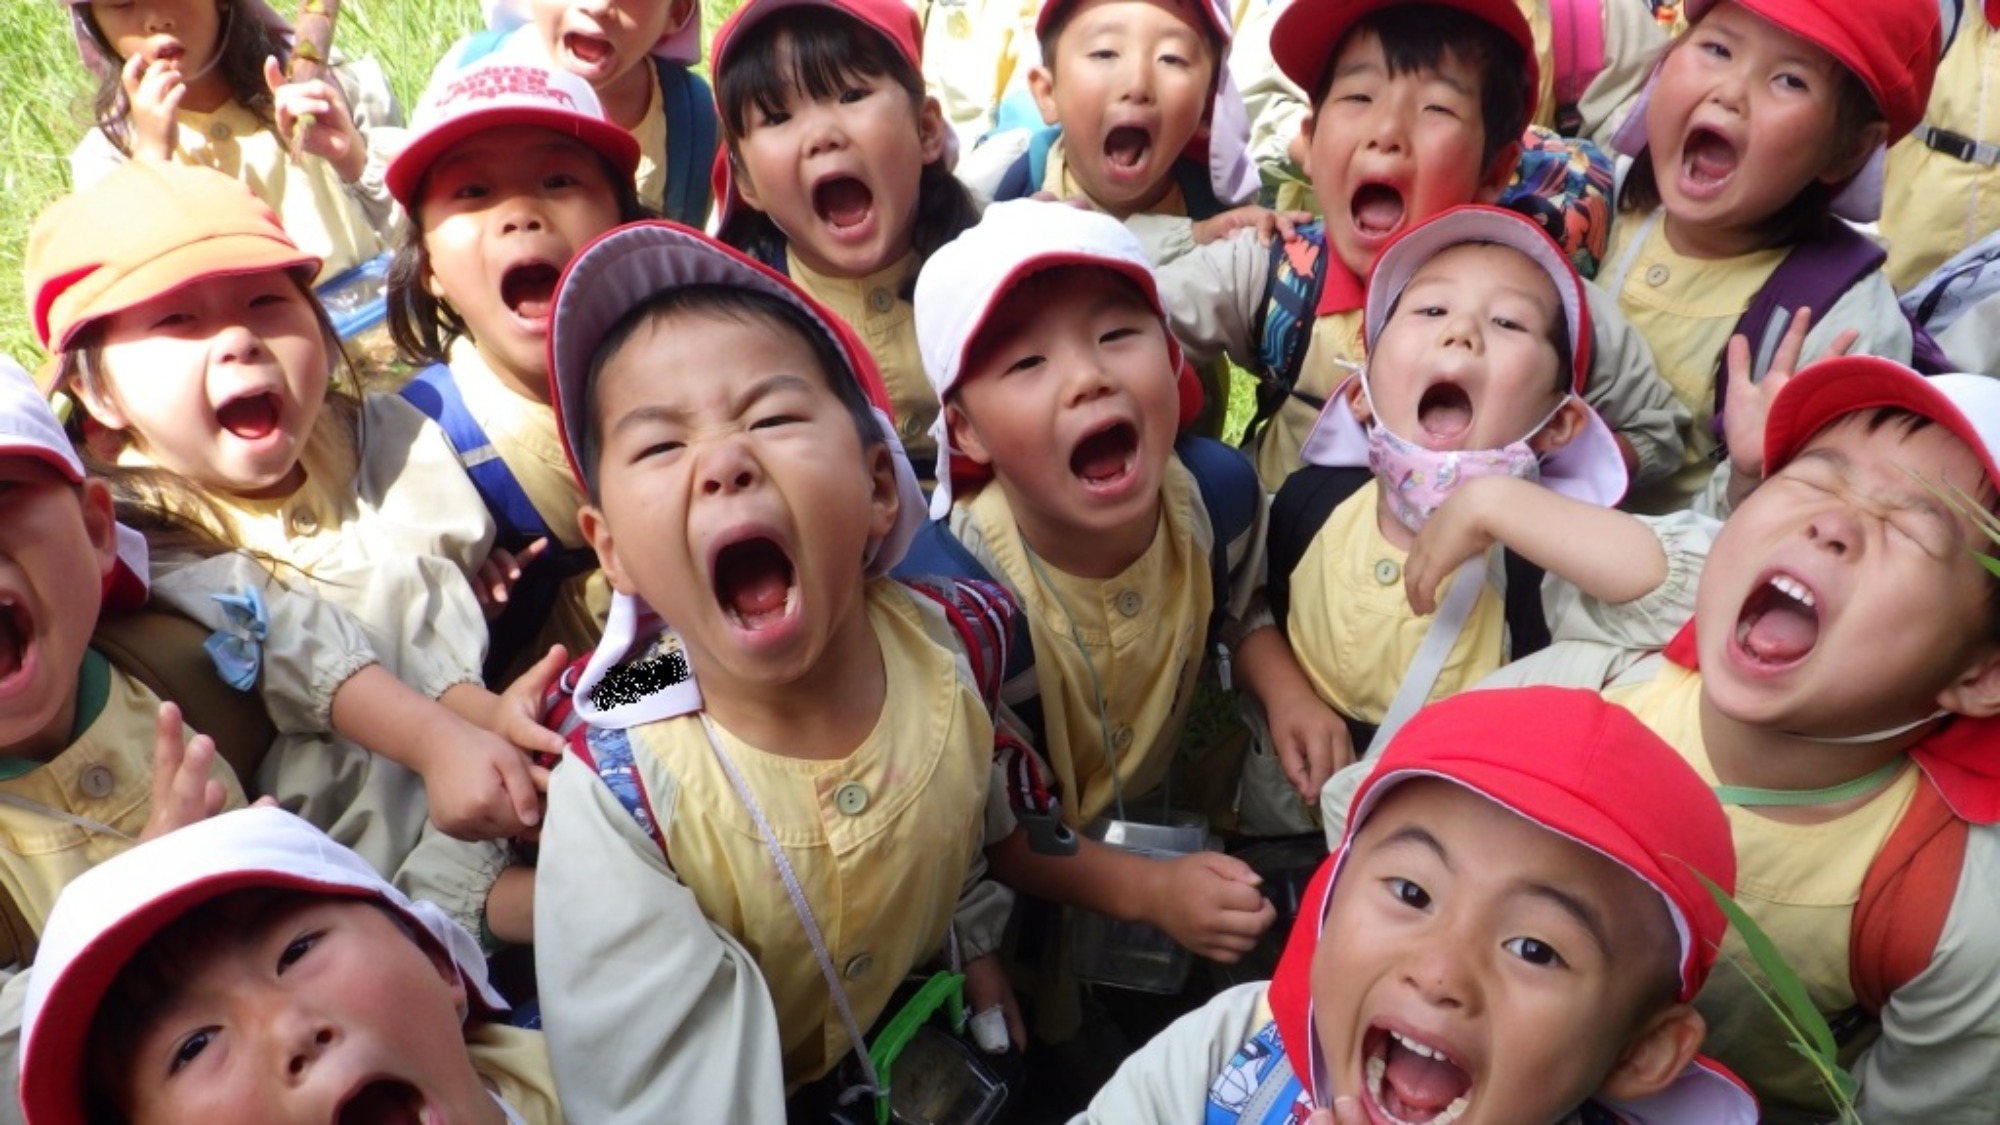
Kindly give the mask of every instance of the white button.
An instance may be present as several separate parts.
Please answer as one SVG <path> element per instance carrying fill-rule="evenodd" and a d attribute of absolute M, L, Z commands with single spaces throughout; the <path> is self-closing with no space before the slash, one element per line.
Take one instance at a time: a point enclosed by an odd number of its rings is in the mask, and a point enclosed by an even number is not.
<path fill-rule="evenodd" d="M 315 512 L 310 507 L 303 506 L 292 509 L 288 514 L 288 523 L 293 534 L 300 535 L 311 535 L 319 529 L 319 520 Z"/>
<path fill-rule="evenodd" d="M 1663 285 L 1669 280 L 1670 274 L 1668 267 L 1663 264 L 1655 264 L 1646 271 L 1645 279 L 1648 284 L 1655 287 Z"/>
<path fill-rule="evenodd" d="M 868 294 L 868 305 L 876 314 L 886 314 L 893 308 L 896 300 L 895 296 L 888 288 L 875 288 Z"/>
<path fill-rule="evenodd" d="M 1382 586 L 1392 586 L 1400 580 L 1400 567 L 1394 560 L 1385 558 L 1380 560 L 1375 564 L 1374 573 L 1375 580 Z"/>
<path fill-rule="evenodd" d="M 215 122 L 210 125 L 208 132 L 209 137 L 215 141 L 226 141 L 232 138 L 232 130 L 228 124 L 221 122 Z"/>
<path fill-rule="evenodd" d="M 916 437 L 925 432 L 925 428 L 919 419 L 913 415 L 906 415 L 899 424 L 899 429 L 902 436 L 907 439 Z"/>
<path fill-rule="evenodd" d="M 868 807 L 869 795 L 864 786 L 855 782 L 849 782 L 840 786 L 836 791 L 834 797 L 835 807 L 842 813 L 849 816 L 858 816 Z"/>
<path fill-rule="evenodd" d="M 110 769 L 101 765 L 96 765 L 86 769 L 80 777 L 80 786 L 84 794 L 93 799 L 104 799 L 111 795 L 115 787 L 115 778 Z"/>
<path fill-rule="evenodd" d="M 1121 751 L 1128 750 L 1132 745 L 1134 738 L 1134 732 L 1129 725 L 1121 724 L 1114 729 L 1113 736 L 1114 747 Z"/>
<path fill-rule="evenodd" d="M 1143 607 L 1143 597 L 1135 590 L 1128 589 L 1116 595 L 1114 604 L 1119 613 L 1127 617 L 1136 617 L 1141 611 Z"/>
<path fill-rule="evenodd" d="M 866 977 L 872 968 L 873 960 L 871 954 L 863 953 L 851 959 L 845 967 L 843 975 L 850 982 L 858 981 Z"/>

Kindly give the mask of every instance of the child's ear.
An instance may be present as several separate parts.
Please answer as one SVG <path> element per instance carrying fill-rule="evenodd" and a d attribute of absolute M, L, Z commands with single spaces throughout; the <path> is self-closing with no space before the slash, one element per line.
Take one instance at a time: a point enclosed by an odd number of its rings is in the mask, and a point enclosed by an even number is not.
<path fill-rule="evenodd" d="M 1691 1005 L 1677 1003 L 1648 1019 L 1599 1088 L 1599 1092 L 1610 1100 L 1627 1101 L 1648 1097 L 1666 1088 L 1683 1072 L 1696 1055 L 1706 1032 L 1705 1021 Z"/>
<path fill-rule="evenodd" d="M 448 305 L 448 298 L 434 271 L 426 261 L 422 269 L 420 283 L 424 291 L 441 305 Z"/>
<path fill-rule="evenodd" d="M 1564 447 L 1581 433 L 1586 421 L 1586 405 L 1574 395 L 1569 395 L 1551 417 L 1548 423 L 1536 434 L 1531 436 L 1528 443 L 1531 449 L 1538 454 L 1546 455 Z"/>
<path fill-rule="evenodd" d="M 980 439 L 976 428 L 969 417 L 957 402 L 946 402 L 943 407 L 949 438 L 953 448 L 961 454 L 979 465 L 991 467 L 991 456 Z"/>
<path fill-rule="evenodd" d="M 109 575 L 118 562 L 115 511 L 113 500 L 108 485 L 100 479 L 88 476 L 80 487 L 80 507 L 87 534 L 98 560 L 100 577 Z"/>
<path fill-rule="evenodd" d="M 869 446 L 866 453 L 871 481 L 870 504 L 869 541 L 876 544 L 887 537 L 896 524 L 901 508 L 901 496 L 897 483 L 894 458 L 886 440 Z"/>
<path fill-rule="evenodd" d="M 1299 169 L 1306 183 L 1311 184 L 1313 180 L 1310 158 L 1315 120 L 1315 113 L 1309 109 L 1300 120 L 1298 133 L 1288 147 L 1288 154 Z"/>
<path fill-rule="evenodd" d="M 1346 399 L 1351 412 L 1358 423 L 1365 428 L 1372 418 L 1371 402 L 1364 392 L 1364 381 L 1366 374 L 1365 370 L 1348 381 L 1340 392 Z"/>
<path fill-rule="evenodd" d="M 676 0 L 670 10 L 667 34 L 671 34 L 681 30 L 696 11 L 696 0 Z"/>
<path fill-rule="evenodd" d="M 926 95 L 918 111 L 918 125 L 923 161 L 926 166 L 943 158 L 949 136 L 938 98 Z"/>
<path fill-rule="evenodd" d="M 579 509 L 578 522 L 580 532 L 596 552 L 601 568 L 616 592 L 632 595 L 635 591 L 627 576 L 622 562 L 617 553 L 612 529 L 600 508 L 595 503 L 587 503 Z"/>
<path fill-rule="evenodd" d="M 728 154 L 734 188 L 748 206 L 759 211 L 763 211 L 759 193 L 741 158 L 732 148 Z"/>
<path fill-rule="evenodd" d="M 1848 147 L 1834 158 L 1818 177 L 1821 182 L 1833 188 L 1842 185 L 1861 171 L 1873 154 L 1886 140 L 1888 128 L 1886 121 L 1875 121 L 1860 130 L 1848 142 Z"/>
<path fill-rule="evenodd" d="M 69 389 L 88 415 L 89 419 L 105 429 L 123 431 L 129 427 L 129 422 L 111 395 L 100 388 L 91 386 L 90 381 L 79 377 L 71 380 Z"/>
<path fill-rule="evenodd" d="M 2000 714 L 2000 647 L 1985 645 L 1979 649 L 1977 660 L 1938 696 L 1938 706 L 1949 712 L 1972 718 L 1988 718 Z"/>
<path fill-rule="evenodd" d="M 1484 204 L 1495 204 L 1517 170 L 1522 152 L 1522 145 L 1518 137 L 1501 147 L 1487 167 L 1480 187 L 1475 195 L 1475 201 Z"/>
<path fill-rule="evenodd" d="M 1028 88 L 1036 103 L 1045 124 L 1054 125 L 1059 123 L 1057 108 L 1053 98 L 1053 89 L 1054 81 L 1052 69 L 1045 65 L 1032 67 L 1028 74 Z"/>

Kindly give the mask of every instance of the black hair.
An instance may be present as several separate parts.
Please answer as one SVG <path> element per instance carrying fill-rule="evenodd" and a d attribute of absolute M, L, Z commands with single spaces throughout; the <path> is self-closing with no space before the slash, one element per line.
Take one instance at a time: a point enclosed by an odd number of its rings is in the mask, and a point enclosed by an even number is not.
<path fill-rule="evenodd" d="M 868 398 L 844 351 L 823 327 L 794 304 L 767 293 L 734 285 L 698 284 L 660 290 L 629 310 L 601 336 L 585 377 L 585 398 L 581 427 L 575 445 L 591 502 L 600 501 L 603 424 L 599 394 L 603 369 L 642 328 L 674 316 L 707 316 L 788 332 L 807 343 L 823 378 L 852 421 L 865 452 L 885 441 Z"/>
<path fill-rule="evenodd" d="M 1523 78 L 1528 61 L 1522 47 L 1497 27 L 1446 5 L 1418 3 L 1381 8 L 1359 19 L 1328 55 L 1312 93 L 1311 104 L 1318 112 L 1329 92 L 1340 51 L 1358 35 L 1372 34 L 1379 43 L 1390 76 L 1398 77 L 1440 68 L 1449 58 L 1477 71 L 1483 136 L 1480 160 L 1482 175 L 1506 146 L 1519 142 L 1530 121 L 1531 108 Z"/>
<path fill-rule="evenodd" d="M 1038 35 L 1038 45 L 1043 66 L 1053 75 L 1056 67 L 1057 49 L 1061 36 L 1073 20 L 1083 0 L 1048 0 L 1058 6 L 1045 29 Z M 1197 14 L 1195 24 L 1211 50 L 1211 61 L 1217 74 L 1211 75 L 1211 94 L 1222 69 L 1221 55 L 1226 45 L 1209 22 Z M 1195 4 L 1207 3 L 1207 0 L 1191 0 Z"/>
<path fill-rule="evenodd" d="M 1566 304 L 1562 297 L 1561 288 L 1557 286 L 1557 300 L 1554 307 L 1555 314 L 1547 333 L 1558 359 L 1554 388 L 1560 394 L 1567 395 L 1575 390 L 1575 357 L 1572 351 Z M 1513 248 L 1502 243 L 1473 239 L 1440 248 L 1439 254 L 1464 245 L 1498 246 L 1512 250 Z M 1393 318 L 1401 303 L 1404 293 L 1400 291 L 1391 303 L 1383 322 Z"/>
<path fill-rule="evenodd" d="M 253 11 L 245 11 L 233 0 L 217 0 L 221 23 L 211 65 L 223 77 L 232 99 L 249 111 L 264 127 L 276 130 L 274 99 L 264 79 L 264 60 L 275 57 L 283 68 L 291 57 L 291 40 L 282 30 L 269 25 Z M 97 128 L 122 154 L 132 155 L 129 117 L 131 108 L 121 80 L 124 60 L 98 26 L 87 4 L 72 7 L 72 18 L 109 64 L 95 91 L 93 109 Z"/>
<path fill-rule="evenodd" d="M 759 22 L 738 34 L 725 66 L 716 72 L 716 95 L 730 160 L 737 175 L 743 175 L 738 146 L 749 127 L 752 108 L 761 115 L 778 114 L 793 94 L 817 100 L 836 96 L 858 77 L 890 79 L 907 94 L 914 111 L 920 114 L 927 98 L 924 78 L 886 37 L 851 16 L 827 7 L 801 7 Z M 925 165 L 920 176 L 912 246 L 920 263 L 978 221 L 978 205 L 940 158 Z M 763 261 L 777 261 L 784 252 L 786 237 L 767 213 L 740 206 L 718 232 L 718 239 Z M 916 282 L 913 273 L 901 295 L 908 300 Z"/>
<path fill-rule="evenodd" d="M 1841 185 L 1830 185 L 1815 176 L 1789 201 L 1760 223 L 1760 248 L 1787 246 L 1828 236 L 1841 221 L 1831 207 Z M 1885 120 L 1882 110 L 1860 78 L 1843 65 L 1836 67 L 1839 82 L 1835 91 L 1835 121 L 1830 135 L 1852 145 L 1870 125 Z M 1618 192 L 1617 208 L 1620 213 L 1647 213 L 1661 205 L 1662 197 L 1652 161 L 1654 156 L 1649 142 L 1636 156 Z M 1695 25 L 1666 48 L 1668 52 L 1680 49 Z"/>
<path fill-rule="evenodd" d="M 449 349 L 456 338 L 473 336 L 467 324 L 448 303 L 432 294 L 425 282 L 430 270 L 430 255 L 424 240 L 420 206 L 429 178 L 428 170 L 414 193 L 389 267 L 387 311 L 389 332 L 400 356 L 413 365 L 447 362 Z M 607 156 L 595 153 L 616 201 L 620 225 L 660 217 L 641 200 L 633 178 L 623 173 Z"/>

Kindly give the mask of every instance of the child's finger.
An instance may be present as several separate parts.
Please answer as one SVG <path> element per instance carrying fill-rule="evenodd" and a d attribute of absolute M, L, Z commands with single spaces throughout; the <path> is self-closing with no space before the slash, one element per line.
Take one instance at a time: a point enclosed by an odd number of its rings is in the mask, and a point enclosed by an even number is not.
<path fill-rule="evenodd" d="M 1819 358 L 1823 359 L 1838 356 L 1844 356 L 1850 353 L 1858 341 L 1860 333 L 1857 329 L 1847 329 L 1840 333 Z"/>
<path fill-rule="evenodd" d="M 280 88 L 286 84 L 286 80 L 283 70 L 274 56 L 267 56 L 264 62 L 263 71 L 267 89 L 275 95 Z"/>
<path fill-rule="evenodd" d="M 227 791 L 220 781 L 211 778 L 206 780 L 206 785 L 203 797 L 203 819 L 214 817 L 222 812 L 227 802 Z"/>
<path fill-rule="evenodd" d="M 541 789 L 546 787 L 546 778 L 539 789 L 535 783 L 529 763 L 521 754 L 510 754 L 502 767 L 502 778 L 510 804 L 520 826 L 535 826 L 541 820 Z M 510 826 L 507 835 L 520 829 Z"/>
<path fill-rule="evenodd" d="M 147 62 L 142 54 L 136 52 L 126 59 L 120 71 L 121 84 L 128 98 L 135 98 L 140 84 L 147 70 Z"/>
<path fill-rule="evenodd" d="M 515 568 L 514 576 L 518 579 L 520 572 L 544 555 L 550 548 L 550 540 L 544 536 L 527 545 L 520 553 L 514 556 Z"/>
<path fill-rule="evenodd" d="M 1802 306 L 1790 321 L 1773 358 L 1772 371 L 1789 374 L 1797 369 L 1813 319 L 1812 309 Z"/>

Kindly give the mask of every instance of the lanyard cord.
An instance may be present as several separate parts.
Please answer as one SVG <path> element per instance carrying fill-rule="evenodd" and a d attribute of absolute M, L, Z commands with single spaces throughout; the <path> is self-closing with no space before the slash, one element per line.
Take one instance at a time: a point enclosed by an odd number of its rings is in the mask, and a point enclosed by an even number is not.
<path fill-rule="evenodd" d="M 1091 685 L 1099 723 L 1104 755 L 1108 763 L 1118 820 L 1126 820 L 1126 813 L 1118 762 L 1108 719 L 1106 699 L 1095 664 L 1083 640 L 1079 626 L 1058 590 L 1048 576 L 1036 554 L 1024 541 L 1023 551 L 1038 581 L 1047 591 L 1068 624 L 1071 642 L 1083 658 Z"/>
<path fill-rule="evenodd" d="M 1747 807 L 1804 807 L 1839 803 L 1856 797 L 1886 783 L 1901 770 L 1908 760 L 1906 755 L 1898 754 L 1873 771 L 1840 784 L 1811 790 L 1786 790 L 1724 785 L 1711 786 L 1720 804 Z"/>
<path fill-rule="evenodd" d="M 71 824 L 95 835 L 101 835 L 129 842 L 136 842 L 136 838 L 104 823 L 74 814 L 11 793 L 0 793 L 0 804 L 48 817 Z"/>
<path fill-rule="evenodd" d="M 846 1104 L 865 1094 L 885 1099 L 889 1092 L 881 1082 L 839 976 L 796 874 L 752 791 L 723 747 L 707 714 L 700 715 L 704 732 L 712 749 L 737 793 L 752 817 L 783 882 L 794 909 L 810 941 L 839 1016 L 853 1043 L 853 1049 L 863 1073 L 864 1085 L 845 1090 L 840 1096 L 841 1103 Z"/>

